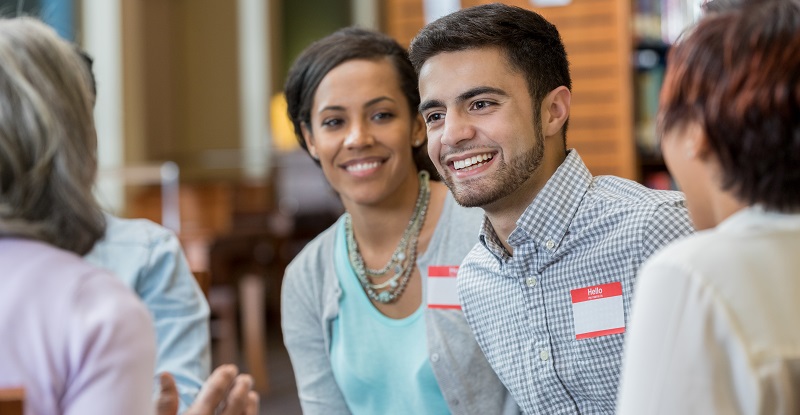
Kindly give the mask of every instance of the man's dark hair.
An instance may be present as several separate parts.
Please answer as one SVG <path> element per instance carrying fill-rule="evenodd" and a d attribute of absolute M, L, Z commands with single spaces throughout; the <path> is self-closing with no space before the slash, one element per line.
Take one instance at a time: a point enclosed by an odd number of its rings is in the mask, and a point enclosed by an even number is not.
<path fill-rule="evenodd" d="M 541 111 L 541 103 L 548 93 L 560 86 L 565 86 L 571 90 L 571 80 L 567 55 L 565 48 L 557 28 L 537 13 L 522 8 L 496 3 L 463 9 L 441 18 L 425 26 L 412 41 L 409 50 L 410 59 L 417 73 L 426 61 L 439 53 L 461 51 L 469 49 L 494 47 L 499 49 L 504 53 L 511 68 L 523 75 L 526 80 L 536 115 Z M 562 129 L 566 138 L 567 123 Z"/>

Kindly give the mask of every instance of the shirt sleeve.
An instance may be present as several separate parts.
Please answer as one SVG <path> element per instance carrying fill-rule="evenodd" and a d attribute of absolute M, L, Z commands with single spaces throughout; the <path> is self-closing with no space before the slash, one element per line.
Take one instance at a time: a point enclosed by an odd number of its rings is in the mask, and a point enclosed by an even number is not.
<path fill-rule="evenodd" d="M 69 319 L 70 323 L 68 344 L 69 378 L 60 404 L 65 415 L 103 414 L 137 415 L 153 413 L 155 407 L 151 397 L 152 379 L 155 357 L 155 338 L 150 317 L 141 302 L 125 287 L 109 275 L 98 274 L 86 276 L 74 300 L 75 306 Z"/>
<path fill-rule="evenodd" d="M 281 311 L 283 338 L 294 370 L 301 407 L 305 415 L 326 414 L 350 414 L 349 410 L 333 374 L 330 358 L 324 338 L 324 333 L 326 322 L 322 320 L 322 299 L 315 297 L 303 280 L 313 275 L 305 275 L 303 270 L 309 268 L 292 264 L 287 269 L 282 289 Z"/>
<path fill-rule="evenodd" d="M 753 393 L 749 380 L 753 379 L 744 347 L 724 308 L 716 298 L 712 289 L 706 285 L 688 269 L 663 259 L 656 262 L 650 261 L 642 268 L 637 284 L 629 332 L 626 336 L 625 356 L 618 397 L 617 413 L 621 415 L 634 414 L 692 414 L 741 413 L 747 396 Z"/>
<path fill-rule="evenodd" d="M 174 376 L 179 393 L 181 414 L 193 402 L 205 379 L 210 375 L 210 360 L 209 307 L 204 295 L 193 275 L 177 238 L 171 232 L 164 232 L 155 239 L 150 247 L 149 256 L 146 266 L 142 270 L 135 289 L 152 315 L 156 329 L 157 345 L 157 357 L 155 387 L 158 387 L 158 373 L 169 372 Z"/>

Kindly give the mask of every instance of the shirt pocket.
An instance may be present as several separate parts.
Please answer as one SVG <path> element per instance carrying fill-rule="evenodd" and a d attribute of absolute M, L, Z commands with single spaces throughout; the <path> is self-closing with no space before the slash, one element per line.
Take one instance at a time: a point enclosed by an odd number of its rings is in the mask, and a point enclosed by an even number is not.
<path fill-rule="evenodd" d="M 593 409 L 604 411 L 612 413 L 615 405 L 617 387 L 619 382 L 624 342 L 624 333 L 608 335 L 572 341 L 574 356 L 573 362 L 574 386 L 572 393 L 578 401 L 590 402 Z"/>
<path fill-rule="evenodd" d="M 573 339 L 572 342 L 573 353 L 575 361 L 595 361 L 618 360 L 621 358 L 624 344 L 624 333 L 613 334 L 583 339 Z"/>

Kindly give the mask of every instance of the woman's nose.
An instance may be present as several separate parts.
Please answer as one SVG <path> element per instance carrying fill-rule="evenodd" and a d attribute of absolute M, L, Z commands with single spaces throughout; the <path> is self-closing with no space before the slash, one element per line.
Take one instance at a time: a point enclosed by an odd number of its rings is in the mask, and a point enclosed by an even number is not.
<path fill-rule="evenodd" d="M 344 143 L 345 146 L 349 148 L 366 146 L 374 144 L 374 139 L 368 127 L 362 122 L 354 122 L 347 131 Z"/>

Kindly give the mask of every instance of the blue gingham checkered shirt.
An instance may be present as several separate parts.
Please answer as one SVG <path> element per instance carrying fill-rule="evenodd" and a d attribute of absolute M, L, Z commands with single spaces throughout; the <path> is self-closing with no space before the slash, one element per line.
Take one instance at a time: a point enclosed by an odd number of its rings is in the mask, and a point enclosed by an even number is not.
<path fill-rule="evenodd" d="M 576 151 L 572 151 L 519 219 L 507 242 L 513 249 L 513 257 L 504 249 L 488 220 L 484 219 L 480 239 L 462 264 L 458 273 L 459 294 L 467 320 L 490 364 L 523 410 L 531 414 L 613 414 L 619 377 L 624 334 L 616 334 L 576 340 L 570 292 L 574 289 L 615 282 L 622 282 L 624 318 L 628 322 L 635 276 L 640 265 L 654 252 L 671 241 L 692 232 L 682 193 L 648 189 L 632 181 L 610 176 L 592 176 Z"/>

